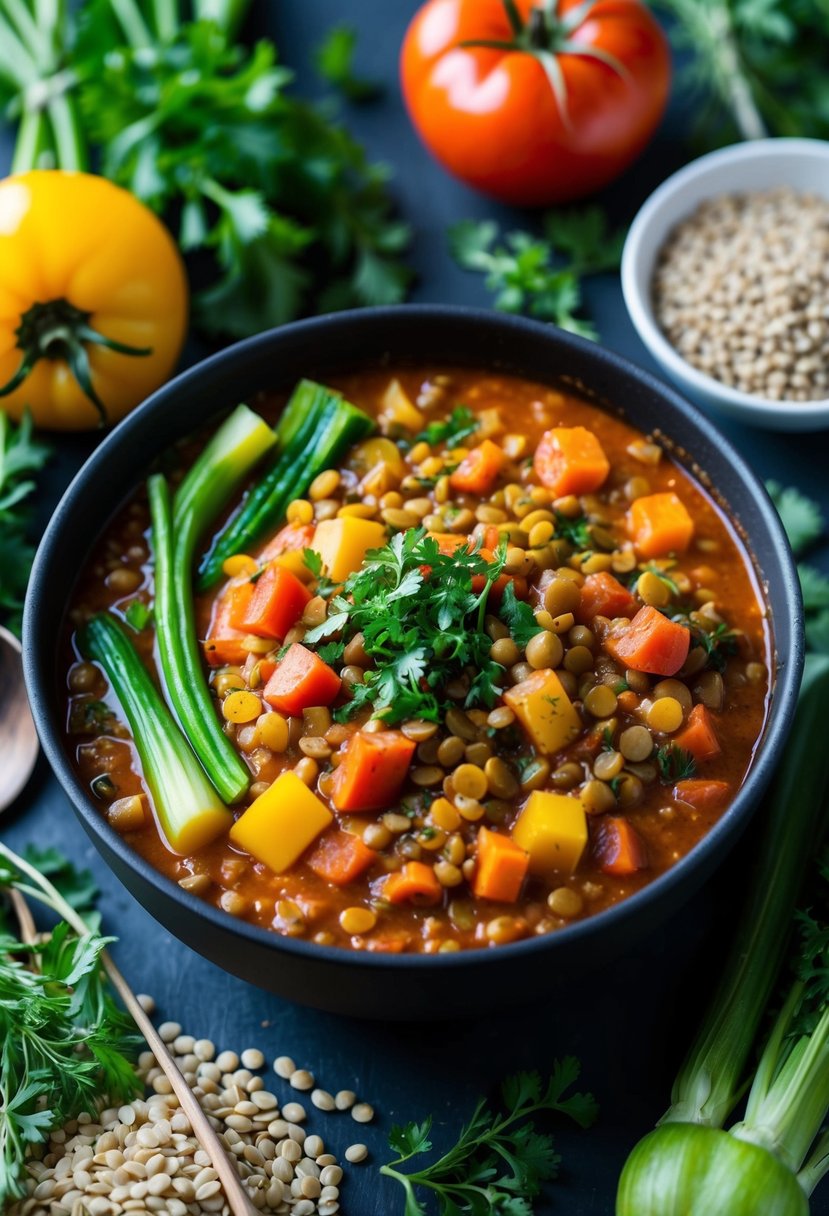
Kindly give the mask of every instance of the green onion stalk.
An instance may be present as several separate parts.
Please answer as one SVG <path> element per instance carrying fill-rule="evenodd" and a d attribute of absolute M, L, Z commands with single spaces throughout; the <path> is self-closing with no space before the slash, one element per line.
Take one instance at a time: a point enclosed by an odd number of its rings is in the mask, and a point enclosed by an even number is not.
<path fill-rule="evenodd" d="M 829 1111 L 829 1004 L 826 993 L 807 992 L 806 976 L 829 975 L 829 929 L 818 930 L 818 946 L 810 951 L 790 949 L 793 914 L 802 879 L 820 836 L 829 776 L 829 750 L 825 745 L 825 725 L 829 712 L 829 657 L 808 655 L 795 720 L 781 767 L 772 788 L 750 894 L 735 934 L 722 977 L 698 1035 L 674 1083 L 671 1105 L 657 1127 L 634 1148 L 623 1169 L 617 1195 L 616 1216 L 807 1216 L 810 1194 L 829 1169 L 829 1134 L 820 1132 Z M 754 1072 L 742 1120 L 725 1130 L 725 1125 L 746 1090 L 750 1059 L 787 951 L 800 975 L 783 1001 Z"/>
<path fill-rule="evenodd" d="M 184 732 L 211 782 L 226 803 L 237 803 L 249 788 L 250 773 L 219 724 L 204 672 L 196 625 L 192 578 L 195 548 L 206 527 L 220 512 L 248 473 L 277 438 L 269 426 L 245 405 L 238 406 L 206 445 L 171 499 L 166 479 L 159 473 L 148 479 L 154 563 L 154 609 L 157 643 L 167 697 Z"/>

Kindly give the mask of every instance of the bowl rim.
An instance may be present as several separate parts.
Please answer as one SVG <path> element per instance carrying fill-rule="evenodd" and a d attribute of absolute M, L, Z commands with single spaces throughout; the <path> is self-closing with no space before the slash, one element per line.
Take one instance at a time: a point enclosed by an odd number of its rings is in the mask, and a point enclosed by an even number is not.
<path fill-rule="evenodd" d="M 56 639 L 40 653 L 38 645 L 47 596 L 42 591 L 60 546 L 64 523 L 84 494 L 87 477 L 107 462 L 111 449 L 130 444 L 135 434 L 151 430 L 154 418 L 168 409 L 182 387 L 209 383 L 216 368 L 227 371 L 245 363 L 250 353 L 276 345 L 289 330 L 319 336 L 333 328 L 363 327 L 378 330 L 416 317 L 498 331 L 501 335 L 522 334 L 578 350 L 662 400 L 694 427 L 702 440 L 720 449 L 750 494 L 780 563 L 791 641 L 790 651 L 776 662 L 773 694 L 763 733 L 746 778 L 726 812 L 690 852 L 640 890 L 600 912 L 555 931 L 499 946 L 498 955 L 516 960 L 577 943 L 612 924 L 618 927 L 651 908 L 687 872 L 703 867 L 722 845 L 726 848 L 752 810 L 753 790 L 767 786 L 795 712 L 805 649 L 802 600 L 794 560 L 780 519 L 764 486 L 740 454 L 705 415 L 682 398 L 676 390 L 616 352 L 542 322 L 459 305 L 411 304 L 349 310 L 298 321 L 242 340 L 186 369 L 159 389 L 110 432 L 76 474 L 54 512 L 36 553 L 25 602 L 23 628 L 24 675 L 44 754 L 90 836 L 116 857 L 124 870 L 136 872 L 159 898 L 177 903 L 221 934 L 239 937 L 252 947 L 262 947 L 308 961 L 368 969 L 374 973 L 416 969 L 477 969 L 492 962 L 492 950 L 478 946 L 447 954 L 385 953 L 322 945 L 280 934 L 239 919 L 185 890 L 153 867 L 101 815 L 75 771 L 64 748 L 60 723 L 52 720 L 44 675 L 54 683 Z M 100 536 L 107 520 L 89 543 L 86 554 Z M 381 356 L 385 342 L 382 338 L 376 343 Z"/>
<path fill-rule="evenodd" d="M 687 213 L 679 204 L 678 197 L 689 183 L 705 181 L 724 165 L 738 167 L 748 161 L 817 161 L 829 168 L 829 142 L 800 137 L 774 137 L 739 143 L 715 150 L 690 162 L 665 179 L 646 200 L 634 217 L 625 240 L 621 265 L 621 284 L 626 307 L 639 336 L 651 353 L 677 381 L 715 403 L 720 403 L 733 414 L 770 422 L 779 417 L 821 423 L 829 419 L 829 396 L 801 402 L 778 401 L 745 392 L 724 384 L 687 361 L 669 341 L 656 321 L 649 299 L 640 286 L 639 276 L 643 260 L 650 258 L 654 264 L 658 252 L 650 243 L 650 228 L 657 216 L 670 215 L 673 226 Z M 711 194 L 726 192 L 728 188 L 721 183 Z M 733 189 L 740 188 L 736 180 Z"/>

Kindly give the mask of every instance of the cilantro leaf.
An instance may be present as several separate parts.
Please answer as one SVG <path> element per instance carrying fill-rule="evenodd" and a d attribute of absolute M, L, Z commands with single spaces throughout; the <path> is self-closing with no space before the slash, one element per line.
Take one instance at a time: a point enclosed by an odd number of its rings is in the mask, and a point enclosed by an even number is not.
<path fill-rule="evenodd" d="M 542 1183 L 556 1177 L 561 1160 L 551 1135 L 537 1131 L 531 1117 L 540 1112 L 564 1114 L 585 1128 L 593 1123 L 598 1111 L 592 1095 L 568 1092 L 579 1076 L 579 1062 L 571 1057 L 555 1063 L 552 1075 L 545 1083 L 537 1072 L 521 1073 L 506 1079 L 500 1088 L 504 1110 L 492 1108 L 481 1098 L 454 1143 L 438 1158 L 418 1168 L 401 1171 L 400 1166 L 431 1151 L 431 1119 L 393 1128 L 388 1141 L 397 1158 L 381 1167 L 381 1173 L 401 1183 L 406 1197 L 405 1216 L 418 1216 L 426 1211 L 416 1194 L 419 1187 L 429 1191 L 438 1198 L 441 1216 L 532 1216 L 531 1200 L 540 1194 Z"/>
<path fill-rule="evenodd" d="M 501 311 L 527 314 L 589 338 L 597 338 L 595 327 L 579 315 L 582 306 L 581 279 L 589 275 L 618 268 L 623 240 L 623 234 L 608 235 L 604 213 L 595 205 L 576 211 L 551 211 L 543 218 L 544 237 L 521 231 L 508 232 L 501 240 L 497 225 L 492 221 L 463 220 L 449 228 L 449 242 L 451 254 L 463 269 L 484 274 L 486 287 L 495 295 L 494 306 Z"/>
<path fill-rule="evenodd" d="M 436 447 L 442 443 L 449 449 L 455 448 L 476 432 L 479 426 L 479 420 L 466 406 L 457 406 L 452 411 L 450 417 L 442 421 L 437 421 L 429 423 L 426 428 L 415 437 L 413 443 L 424 441 L 432 447 Z"/>
<path fill-rule="evenodd" d="M 592 543 L 592 538 L 588 518 L 582 514 L 572 517 L 564 515 L 561 511 L 555 511 L 555 535 L 571 543 L 577 551 L 585 551 L 589 549 Z"/>
<path fill-rule="evenodd" d="M 785 488 L 775 481 L 766 481 L 766 488 L 779 514 L 793 551 L 798 557 L 823 534 L 825 523 L 819 504 L 806 497 L 793 487 Z"/>
<path fill-rule="evenodd" d="M 526 601 L 518 600 L 515 593 L 514 583 L 511 579 L 505 587 L 499 610 L 499 615 L 509 629 L 512 637 L 518 647 L 523 650 L 531 638 L 543 630 L 537 623 L 532 607 Z"/>

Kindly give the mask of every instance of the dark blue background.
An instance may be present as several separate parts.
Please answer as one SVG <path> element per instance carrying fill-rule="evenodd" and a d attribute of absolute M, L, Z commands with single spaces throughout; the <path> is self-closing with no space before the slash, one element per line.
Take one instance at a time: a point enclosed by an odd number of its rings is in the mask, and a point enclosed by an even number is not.
<path fill-rule="evenodd" d="M 583 1081 L 601 1102 L 601 1120 L 589 1134 L 561 1126 L 556 1138 L 564 1159 L 560 1179 L 537 1205 L 537 1212 L 585 1216 L 611 1216 L 618 1172 L 631 1145 L 652 1126 L 669 1101 L 671 1077 L 703 1005 L 712 972 L 739 900 L 747 854 L 745 844 L 709 886 L 671 922 L 657 927 L 642 947 L 553 1003 L 528 1008 L 509 1017 L 479 1016 L 475 1008 L 458 1024 L 393 1026 L 345 1020 L 282 1002 L 225 974 L 181 945 L 145 913 L 107 871 L 82 832 L 61 790 L 42 761 L 28 790 L 3 821 L 3 839 L 12 847 L 53 844 L 92 869 L 101 888 L 105 926 L 120 937 L 116 957 L 136 990 L 154 993 L 162 1016 L 180 1021 L 187 1031 L 233 1049 L 259 1045 L 269 1058 L 288 1053 L 327 1089 L 352 1088 L 378 1108 L 375 1124 L 361 1128 L 346 1115 L 315 1112 L 309 1122 L 338 1154 L 357 1139 L 371 1147 L 370 1162 L 350 1168 L 341 1195 L 346 1216 L 389 1216 L 402 1211 L 402 1193 L 377 1175 L 375 1167 L 388 1156 L 384 1141 L 390 1124 L 435 1113 L 436 1139 L 448 1143 L 477 1098 L 515 1068 L 548 1069 L 555 1056 L 574 1053 L 584 1061 Z M 416 300 L 489 305 L 481 280 L 457 269 L 446 252 L 446 227 L 458 218 L 494 216 L 512 224 L 533 225 L 533 218 L 500 208 L 447 177 L 428 157 L 408 125 L 397 86 L 397 53 L 416 0 L 353 0 L 347 7 L 332 0 L 299 0 L 279 5 L 259 0 L 251 27 L 274 36 L 283 59 L 296 70 L 298 91 L 310 95 L 319 90 L 310 63 L 311 51 L 330 26 L 345 19 L 359 31 L 358 67 L 385 86 L 383 99 L 365 108 L 347 108 L 347 121 L 375 158 L 392 164 L 399 207 L 415 228 Z M 722 426 L 761 476 L 793 483 L 829 507 L 825 437 L 775 435 L 730 424 Z M 602 200 L 616 221 L 627 222 L 657 182 L 691 156 L 687 141 L 692 105 L 675 100 L 649 152 Z M 586 296 L 604 343 L 648 367 L 651 362 L 627 318 L 617 276 L 604 275 L 589 283 Z M 90 448 L 90 440 L 66 437 L 44 478 L 48 498 L 41 511 L 40 525 Z M 270 1082 L 283 1099 L 301 1097 L 271 1074 Z M 0 137 L 0 166 L 7 167 L 11 144 L 9 133 Z M 829 1214 L 826 1198 L 812 1210 Z"/>

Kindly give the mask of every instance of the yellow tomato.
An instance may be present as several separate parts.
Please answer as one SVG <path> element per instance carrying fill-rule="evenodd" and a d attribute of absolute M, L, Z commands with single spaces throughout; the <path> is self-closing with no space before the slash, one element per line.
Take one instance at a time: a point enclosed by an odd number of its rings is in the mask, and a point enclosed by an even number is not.
<path fill-rule="evenodd" d="M 37 170 L 0 181 L 0 408 L 17 420 L 28 406 L 38 427 L 81 431 L 118 420 L 170 377 L 180 353 L 187 326 L 188 292 L 184 267 L 173 240 L 159 219 L 132 195 L 103 178 L 83 173 Z"/>

